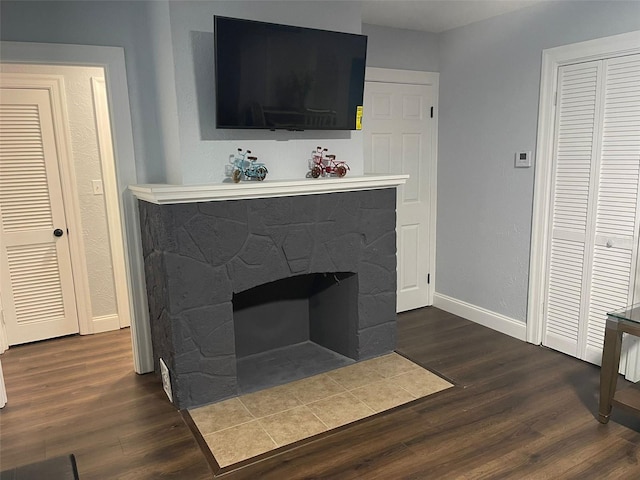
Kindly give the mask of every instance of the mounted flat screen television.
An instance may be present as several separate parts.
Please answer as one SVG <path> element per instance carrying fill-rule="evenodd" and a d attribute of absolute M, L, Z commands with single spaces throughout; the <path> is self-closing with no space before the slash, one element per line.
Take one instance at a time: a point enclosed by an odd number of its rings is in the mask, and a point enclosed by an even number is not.
<path fill-rule="evenodd" d="M 218 128 L 244 129 L 331 130 L 355 130 L 358 107 L 362 105 L 364 85 L 367 37 L 361 35 L 282 25 L 214 16 L 215 49 L 215 71 L 217 116 L 216 124 Z"/>

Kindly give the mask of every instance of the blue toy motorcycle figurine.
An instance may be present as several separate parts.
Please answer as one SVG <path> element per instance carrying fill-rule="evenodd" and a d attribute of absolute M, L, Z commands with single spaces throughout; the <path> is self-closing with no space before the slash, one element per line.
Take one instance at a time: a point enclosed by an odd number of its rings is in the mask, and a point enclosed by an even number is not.
<path fill-rule="evenodd" d="M 230 175 L 234 183 L 238 183 L 242 179 L 256 179 L 260 181 L 264 180 L 268 172 L 268 171 L 264 163 L 257 161 L 257 156 L 250 156 L 251 152 L 249 149 L 245 152 L 240 148 L 238 148 L 238 153 L 230 157 L 230 162 L 232 167 Z"/>

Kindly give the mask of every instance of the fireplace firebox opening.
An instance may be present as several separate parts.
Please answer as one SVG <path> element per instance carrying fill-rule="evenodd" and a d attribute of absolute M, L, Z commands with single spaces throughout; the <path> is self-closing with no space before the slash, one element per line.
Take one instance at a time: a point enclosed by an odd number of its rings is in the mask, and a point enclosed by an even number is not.
<path fill-rule="evenodd" d="M 331 272 L 295 276 L 264 284 L 233 295 L 234 332 L 237 363 L 238 386 L 241 393 L 247 393 L 305 378 L 353 363 L 357 357 L 358 287 L 358 275 L 350 272 Z"/>

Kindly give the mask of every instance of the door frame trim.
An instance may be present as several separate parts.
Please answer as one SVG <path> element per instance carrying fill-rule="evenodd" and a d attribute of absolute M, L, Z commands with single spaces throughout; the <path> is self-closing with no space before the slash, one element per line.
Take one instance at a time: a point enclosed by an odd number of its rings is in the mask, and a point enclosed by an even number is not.
<path fill-rule="evenodd" d="M 105 209 L 106 209 L 114 278 L 117 309 L 117 318 L 107 322 L 104 317 L 99 321 L 93 320 L 94 333 L 110 329 L 116 326 L 120 328 L 131 326 L 131 313 L 126 281 L 127 276 L 124 243 L 121 226 L 122 222 L 118 200 L 117 174 L 113 149 L 113 140 L 111 132 L 109 108 L 108 104 L 106 79 L 102 77 L 91 77 L 91 84 L 93 108 L 96 120 L 96 132 L 104 192 Z M 104 322 L 104 328 L 99 328 L 100 321 Z"/>
<path fill-rule="evenodd" d="M 56 64 L 65 65 L 98 66 L 104 68 L 108 99 L 117 181 L 119 209 L 120 213 L 127 286 L 131 314 L 131 328 L 134 368 L 137 373 L 145 373 L 153 371 L 153 361 L 143 262 L 142 257 L 138 209 L 136 200 L 128 189 L 128 185 L 137 184 L 136 167 L 124 48 L 116 47 L 18 42 L 2 42 L 0 45 L 3 63 Z"/>
<path fill-rule="evenodd" d="M 434 87 L 434 105 L 433 128 L 431 146 L 432 165 L 427 173 L 428 177 L 430 194 L 429 231 L 429 241 L 430 249 L 429 253 L 430 279 L 427 289 L 427 305 L 433 305 L 436 281 L 436 233 L 437 195 L 438 129 L 439 73 L 421 71 L 392 69 L 373 67 L 366 67 L 365 82 L 377 82 L 422 85 L 428 85 Z"/>
<path fill-rule="evenodd" d="M 550 220 L 553 146 L 556 110 L 554 103 L 558 79 L 558 68 L 564 65 L 589 61 L 628 54 L 640 53 L 640 31 L 626 33 L 542 50 L 542 61 L 536 151 L 530 262 L 527 316 L 527 342 L 538 345 L 542 343 L 544 324 L 544 304 L 546 279 L 548 275 L 546 258 L 548 254 L 548 239 L 551 227 Z M 640 374 L 640 356 L 636 348 L 628 358 L 627 374 L 637 378 Z"/>

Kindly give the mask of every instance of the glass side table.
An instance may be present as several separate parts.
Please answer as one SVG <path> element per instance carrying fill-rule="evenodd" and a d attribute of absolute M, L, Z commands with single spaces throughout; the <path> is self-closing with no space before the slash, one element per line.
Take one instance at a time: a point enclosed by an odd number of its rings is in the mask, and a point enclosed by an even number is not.
<path fill-rule="evenodd" d="M 623 333 L 640 337 L 640 303 L 629 307 L 607 314 L 600 380 L 600 398 L 598 420 L 602 423 L 608 423 L 613 405 L 614 406 L 640 415 L 640 390 L 632 386 L 628 388 L 616 391 Z"/>

